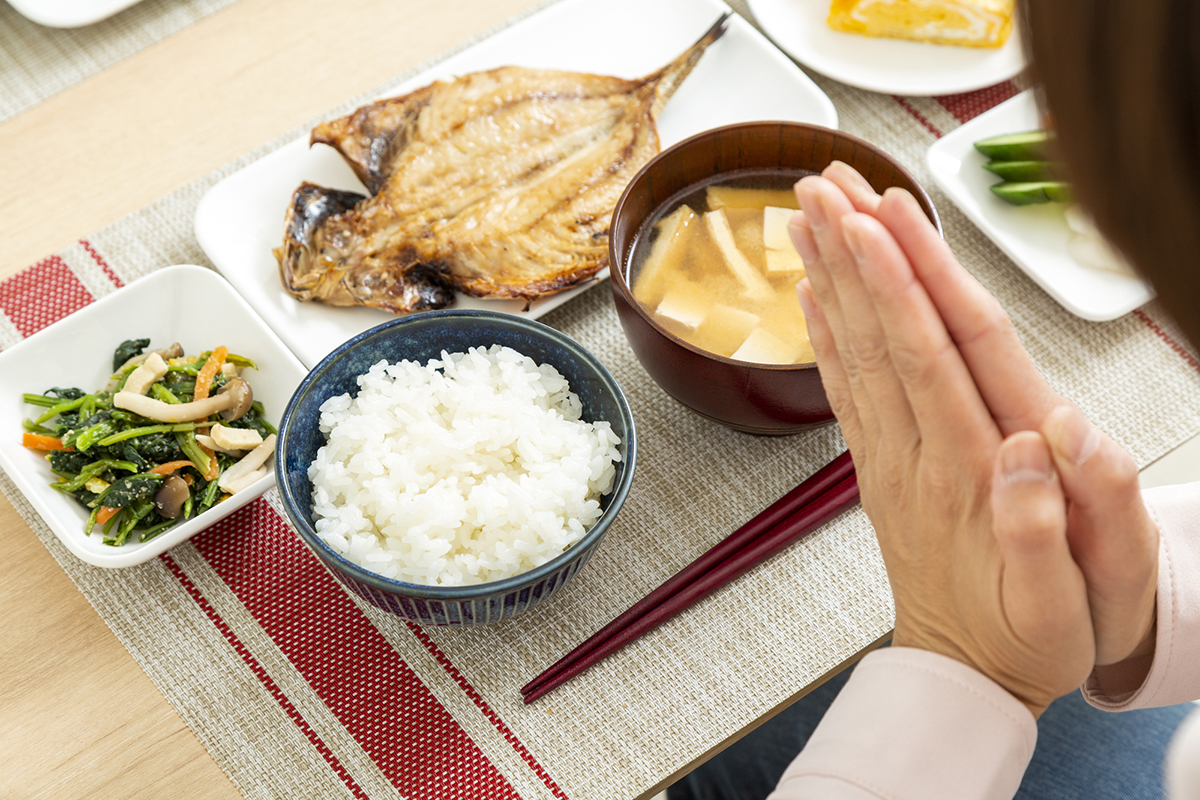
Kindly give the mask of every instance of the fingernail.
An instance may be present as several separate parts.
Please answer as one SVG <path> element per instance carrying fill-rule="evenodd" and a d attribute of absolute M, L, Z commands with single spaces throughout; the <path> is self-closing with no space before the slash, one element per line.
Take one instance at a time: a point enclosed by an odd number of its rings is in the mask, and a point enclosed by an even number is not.
<path fill-rule="evenodd" d="M 804 212 L 798 211 L 789 219 L 788 226 L 790 238 L 802 260 L 807 264 L 815 261 L 820 254 L 812 240 L 812 233 Z"/>
<path fill-rule="evenodd" d="M 913 194 L 907 190 L 901 187 L 889 187 L 884 193 L 885 196 L 890 195 L 895 195 L 906 204 L 924 214 L 923 210 Z"/>
<path fill-rule="evenodd" d="M 828 220 L 819 194 L 801 187 L 801 190 L 797 193 L 800 199 L 800 203 L 808 221 L 810 228 L 814 231 L 819 231 L 825 228 Z"/>
<path fill-rule="evenodd" d="M 1076 466 L 1082 466 L 1096 453 L 1101 443 L 1101 434 L 1098 428 L 1091 424 L 1081 411 L 1073 407 L 1068 407 L 1055 413 L 1059 416 L 1056 425 L 1052 425 L 1053 437 L 1052 441 L 1056 449 L 1068 460 Z"/>
<path fill-rule="evenodd" d="M 831 163 L 831 166 L 836 166 L 854 183 L 863 190 L 872 194 L 876 194 L 873 186 L 854 168 L 847 163 L 836 160 Z"/>
<path fill-rule="evenodd" d="M 854 257 L 860 262 L 865 260 L 865 248 L 862 239 L 861 227 L 858 221 L 853 217 L 846 217 L 843 222 L 843 234 L 847 245 Z"/>
<path fill-rule="evenodd" d="M 1036 434 L 1017 434 L 1001 443 L 1001 464 L 1002 472 L 1008 484 L 1048 481 L 1053 474 L 1053 466 L 1049 450 L 1041 436 Z"/>

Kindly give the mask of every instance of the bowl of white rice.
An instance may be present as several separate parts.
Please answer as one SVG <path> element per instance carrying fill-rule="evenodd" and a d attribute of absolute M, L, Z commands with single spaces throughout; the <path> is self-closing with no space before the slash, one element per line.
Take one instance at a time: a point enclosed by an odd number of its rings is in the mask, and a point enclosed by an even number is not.
<path fill-rule="evenodd" d="M 382 609 L 425 624 L 472 625 L 498 621 L 522 612 L 559 591 L 586 562 L 620 510 L 633 478 L 637 438 L 629 406 L 615 378 L 588 350 L 555 329 L 529 319 L 488 311 L 448 310 L 397 318 L 356 336 L 325 357 L 301 383 L 284 412 L 278 435 L 277 482 L 290 521 L 313 551 L 350 590 Z"/>

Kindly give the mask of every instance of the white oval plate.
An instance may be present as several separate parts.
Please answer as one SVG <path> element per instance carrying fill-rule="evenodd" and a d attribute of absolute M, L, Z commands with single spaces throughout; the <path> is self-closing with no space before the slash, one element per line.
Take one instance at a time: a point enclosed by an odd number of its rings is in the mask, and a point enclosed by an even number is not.
<path fill-rule="evenodd" d="M 328 146 L 309 147 L 306 135 L 263 157 L 215 185 L 200 202 L 195 219 L 196 237 L 209 258 L 306 365 L 315 366 L 321 358 L 351 336 L 393 318 L 387 312 L 370 308 L 337 308 L 297 301 L 283 290 L 273 249 L 281 244 L 284 216 L 294 190 L 303 181 L 361 193 L 365 191 L 339 154 Z M 598 14 L 593 0 L 563 0 L 394 87 L 386 96 L 399 95 L 439 79 L 509 64 L 633 77 L 652 72 L 691 45 L 728 7 L 718 0 L 609 0 Z M 734 15 L 724 36 L 712 45 L 667 105 L 657 126 L 663 149 L 700 131 L 727 124 L 760 119 L 789 120 L 837 128 L 837 115 L 831 100 L 789 59 L 740 16 Z M 591 286 L 594 282 L 536 301 L 527 312 L 522 302 L 457 297 L 457 308 L 485 308 L 537 318 Z"/>
<path fill-rule="evenodd" d="M 762 27 L 779 46 L 799 62 L 838 81 L 867 90 L 893 95 L 922 96 L 954 94 L 990 86 L 1013 77 L 1025 67 L 1025 60 L 1018 32 L 1014 30 L 1001 48 L 960 47 L 857 35 L 833 30 L 826 24 L 831 0 L 747 0 L 752 12 Z"/>
<path fill-rule="evenodd" d="M 119 547 L 103 544 L 101 533 L 83 534 L 89 512 L 74 499 L 48 486 L 55 478 L 42 454 L 21 446 L 22 419 L 36 415 L 38 408 L 24 404 L 21 393 L 39 394 L 55 386 L 95 391 L 109 380 L 113 352 L 123 340 L 150 337 L 152 348 L 165 347 L 177 340 L 189 354 L 222 345 L 255 361 L 259 368 L 245 376 L 272 423 L 277 425 L 286 405 L 307 370 L 223 278 L 210 269 L 185 264 L 161 269 L 91 304 L 0 353 L 0 428 L 0 465 L 66 548 L 86 562 L 101 567 L 125 567 L 142 563 L 193 536 L 253 500 L 275 484 L 273 473 L 200 515 L 170 529 L 146 543 L 130 541 Z"/>
<path fill-rule="evenodd" d="M 1078 265 L 1066 249 L 1070 234 L 1064 218 L 1064 205 L 1055 203 L 1014 207 L 996 196 L 989 188 L 1000 179 L 982 168 L 987 159 L 974 149 L 974 142 L 991 136 L 1038 129 L 1039 115 L 1032 91 L 1025 91 L 971 120 L 935 142 L 927 152 L 927 164 L 933 178 L 954 204 L 1031 278 L 1068 311 L 1086 320 L 1099 321 L 1113 320 L 1148 302 L 1154 295 L 1149 286 L 1135 277 Z"/>

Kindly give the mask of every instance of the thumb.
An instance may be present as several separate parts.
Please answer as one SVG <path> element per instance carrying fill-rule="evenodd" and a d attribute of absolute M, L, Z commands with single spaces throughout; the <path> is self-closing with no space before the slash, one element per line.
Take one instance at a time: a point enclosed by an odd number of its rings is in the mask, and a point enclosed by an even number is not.
<path fill-rule="evenodd" d="M 1072 516 L 1081 515 L 1081 531 L 1097 534 L 1101 531 L 1119 531 L 1122 535 L 1096 536 L 1090 541 L 1072 541 L 1072 545 L 1090 551 L 1104 549 L 1103 557 L 1118 563 L 1134 556 L 1138 541 L 1126 535 L 1131 531 L 1154 527 L 1141 497 L 1136 464 L 1132 456 L 1088 421 L 1084 414 L 1071 404 L 1054 409 L 1047 417 L 1042 430 L 1052 448 L 1055 466 L 1072 508 Z M 1102 556 L 1101 552 L 1076 553 L 1083 561 Z"/>
<path fill-rule="evenodd" d="M 1072 558 L 1066 535 L 1067 520 L 1066 503 L 1048 444 L 1039 433 L 1027 431 L 1011 435 L 1002 443 L 997 456 L 992 491 L 993 532 L 1004 566 L 1001 591 L 1006 615 L 1015 634 L 1036 651 L 1076 636 L 1080 622 L 1088 620 L 1086 587 L 1081 571 Z"/>
<path fill-rule="evenodd" d="M 1048 415 L 1043 429 L 1052 448 L 1055 466 L 1070 506 L 1068 540 L 1074 557 L 1086 576 L 1097 637 L 1098 663 L 1105 664 L 1121 660 L 1149 635 L 1153 625 L 1159 542 L 1158 530 L 1141 497 L 1136 464 L 1132 456 L 1088 421 L 1084 414 L 1072 405 L 1061 406 Z"/>

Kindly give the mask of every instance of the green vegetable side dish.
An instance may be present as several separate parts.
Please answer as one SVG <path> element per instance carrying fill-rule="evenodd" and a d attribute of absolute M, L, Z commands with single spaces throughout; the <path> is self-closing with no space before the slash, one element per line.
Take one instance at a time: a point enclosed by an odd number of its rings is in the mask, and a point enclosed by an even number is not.
<path fill-rule="evenodd" d="M 1004 180 L 989 187 L 1000 198 L 1013 205 L 1027 205 L 1053 202 L 1070 203 L 1072 196 L 1069 184 L 1060 179 L 1062 172 L 1061 166 L 1052 160 L 1053 136 L 1049 131 L 1040 130 L 995 136 L 975 142 L 975 148 L 991 160 L 982 166 Z"/>
<path fill-rule="evenodd" d="M 78 388 L 51 388 L 40 394 L 25 394 L 22 399 L 36 411 L 24 421 L 24 446 L 43 452 L 56 479 L 50 487 L 71 496 L 89 511 L 85 534 L 101 529 L 105 545 L 120 546 L 130 541 L 147 542 L 255 482 L 269 471 L 275 431 L 241 374 L 243 370 L 257 368 L 251 359 L 225 352 L 224 346 L 187 357 L 178 344 L 148 353 L 149 339 L 125 340 L 113 353 L 113 373 L 107 386 L 89 394 Z"/>

